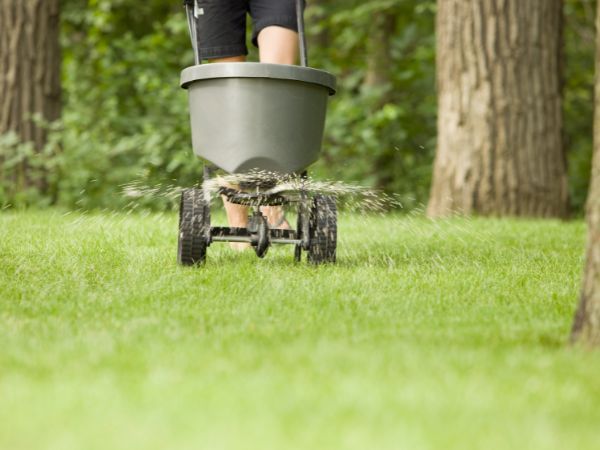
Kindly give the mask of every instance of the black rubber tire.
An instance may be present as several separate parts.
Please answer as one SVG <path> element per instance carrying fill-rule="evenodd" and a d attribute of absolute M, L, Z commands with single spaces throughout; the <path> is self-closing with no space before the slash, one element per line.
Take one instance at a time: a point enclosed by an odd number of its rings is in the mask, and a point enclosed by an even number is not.
<path fill-rule="evenodd" d="M 302 256 L 302 249 L 301 245 L 297 244 L 296 244 L 294 248 L 294 261 L 298 263 L 301 262 Z"/>
<path fill-rule="evenodd" d="M 201 189 L 191 188 L 182 191 L 179 215 L 179 232 L 177 260 L 179 264 L 189 266 L 198 265 L 204 262 L 206 258 L 206 250 L 209 242 L 210 226 L 210 209 L 208 204 Z"/>
<path fill-rule="evenodd" d="M 308 261 L 313 264 L 334 263 L 336 259 L 337 233 L 337 209 L 335 200 L 332 196 L 316 195 L 313 199 L 313 203 L 310 211 L 309 228 L 309 238 Z"/>
<path fill-rule="evenodd" d="M 303 239 L 302 232 L 303 228 L 302 215 L 301 208 L 298 208 L 298 215 L 296 225 L 297 235 L 299 239 Z M 294 247 L 294 262 L 301 262 L 302 256 L 302 245 L 297 243 Z"/>
<path fill-rule="evenodd" d="M 270 246 L 269 235 L 269 228 L 267 219 L 262 215 L 257 229 L 258 238 L 258 242 L 254 249 L 256 254 L 260 259 L 265 257 Z"/>

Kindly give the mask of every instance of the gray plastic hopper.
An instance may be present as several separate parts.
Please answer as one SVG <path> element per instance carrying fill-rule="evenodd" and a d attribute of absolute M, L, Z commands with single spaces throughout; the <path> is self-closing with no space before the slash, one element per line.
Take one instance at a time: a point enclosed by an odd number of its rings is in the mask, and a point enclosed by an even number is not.
<path fill-rule="evenodd" d="M 335 93 L 335 77 L 327 72 L 306 67 L 260 63 L 214 63 L 189 67 L 181 72 L 181 87 L 188 89 L 193 147 L 194 153 L 230 173 L 246 172 L 254 169 L 284 173 L 299 172 L 317 160 L 321 149 L 328 97 Z"/>

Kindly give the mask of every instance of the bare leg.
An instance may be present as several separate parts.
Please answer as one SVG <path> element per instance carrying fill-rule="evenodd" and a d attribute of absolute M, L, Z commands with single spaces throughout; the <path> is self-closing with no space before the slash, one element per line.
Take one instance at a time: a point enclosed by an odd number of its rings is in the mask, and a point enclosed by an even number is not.
<path fill-rule="evenodd" d="M 229 202 L 223 195 L 222 198 L 228 221 L 229 226 L 244 228 L 247 226 L 248 218 L 248 208 L 246 207 Z M 222 58 L 210 60 L 211 63 L 228 62 L 245 62 L 246 58 L 244 55 Z M 245 243 L 230 243 L 230 247 L 240 251 L 250 247 L 250 245 Z"/>
<path fill-rule="evenodd" d="M 294 31 L 278 26 L 270 26 L 265 28 L 259 33 L 258 38 L 259 52 L 260 62 L 266 63 L 283 64 L 292 65 L 296 63 L 298 52 L 298 34 Z"/>
<path fill-rule="evenodd" d="M 221 58 L 213 59 L 209 60 L 210 63 L 229 62 L 245 62 L 247 58 L 243 55 L 239 55 L 241 56 L 236 56 Z"/>
<path fill-rule="evenodd" d="M 258 36 L 259 52 L 260 62 L 265 63 L 285 64 L 292 65 L 296 63 L 298 52 L 298 36 L 296 32 L 279 26 L 270 26 L 262 29 Z M 286 220 L 282 222 L 284 214 L 282 207 L 264 207 L 260 210 L 267 217 L 269 224 L 275 225 L 279 224 L 278 227 L 289 229 L 290 227 Z"/>
<path fill-rule="evenodd" d="M 296 32 L 282 27 L 274 26 L 263 28 L 258 37 L 260 62 L 266 63 L 283 64 L 287 64 L 292 65 L 296 63 L 298 52 L 298 37 Z M 223 197 L 224 205 L 230 227 L 246 227 L 248 222 L 248 208 L 240 205 L 234 204 L 228 201 Z M 264 207 L 260 210 L 267 218 L 269 224 L 275 225 L 281 223 L 284 213 L 282 207 Z M 233 57 L 221 58 L 212 60 L 209 62 L 243 62 L 246 60 L 245 56 L 235 56 Z M 231 247 L 238 250 L 242 250 L 248 248 L 250 244 L 240 243 L 230 243 Z M 290 228 L 288 223 L 285 221 L 278 226 L 284 228 Z"/>

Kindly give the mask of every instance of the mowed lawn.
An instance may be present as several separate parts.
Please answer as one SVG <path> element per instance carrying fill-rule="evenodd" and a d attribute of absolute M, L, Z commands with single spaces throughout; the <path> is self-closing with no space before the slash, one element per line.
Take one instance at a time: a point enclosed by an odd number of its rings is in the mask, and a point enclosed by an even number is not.
<path fill-rule="evenodd" d="M 56 212 L 1 212 L 0 217 L 0 449 L 8 449 L 410 449 L 600 449 L 600 354 L 567 346 L 582 273 L 585 230 L 583 222 L 465 219 L 433 222 L 419 216 L 341 216 L 338 265 L 317 267 L 293 263 L 292 247 L 277 247 L 261 261 L 252 253 L 236 254 L 224 244 L 212 244 L 204 268 L 184 268 L 176 266 L 177 214 L 63 214 Z"/>

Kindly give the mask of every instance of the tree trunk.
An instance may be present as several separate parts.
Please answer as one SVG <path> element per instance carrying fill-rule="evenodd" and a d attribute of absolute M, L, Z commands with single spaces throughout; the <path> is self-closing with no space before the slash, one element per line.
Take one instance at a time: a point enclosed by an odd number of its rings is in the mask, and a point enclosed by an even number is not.
<path fill-rule="evenodd" d="M 367 68 L 364 84 L 367 87 L 383 87 L 387 85 L 391 82 L 391 40 L 395 31 L 396 19 L 396 13 L 392 10 L 383 10 L 374 12 L 371 22 L 367 44 L 367 52 L 366 56 Z"/>
<path fill-rule="evenodd" d="M 329 48 L 330 35 L 329 32 L 329 27 L 322 25 L 326 18 L 331 5 L 330 6 L 331 0 L 310 0 L 307 4 L 306 8 L 307 8 L 305 15 L 310 24 L 316 24 L 319 26 L 312 29 L 306 36 L 308 48 L 310 50 L 322 51 L 325 49 Z"/>
<path fill-rule="evenodd" d="M 589 345 L 600 346 L 600 32 L 596 39 L 596 70 L 595 95 L 594 144 L 594 155 L 590 191 L 588 196 L 587 209 L 588 237 L 584 278 L 579 306 L 575 318 L 571 337 L 573 342 L 579 342 Z M 597 31 L 600 24 L 600 4 L 597 15 Z"/>
<path fill-rule="evenodd" d="M 59 119 L 61 106 L 60 91 L 59 5 L 59 0 L 0 0 L 0 134 L 15 132 L 21 142 L 31 142 L 37 151 L 43 149 L 47 135 L 47 129 L 35 122 L 36 116 L 48 122 Z M 27 166 L 25 162 L 13 175 L 14 179 L 22 188 L 31 184 L 27 176 Z"/>
<path fill-rule="evenodd" d="M 438 0 L 437 27 L 438 142 L 428 214 L 432 216 L 445 216 L 453 213 L 466 214 L 556 217 L 563 217 L 567 214 L 568 201 L 566 164 L 562 135 L 563 128 L 561 104 L 562 66 L 562 0 Z"/>
<path fill-rule="evenodd" d="M 393 7 L 389 9 L 376 11 L 372 17 L 366 49 L 366 71 L 362 87 L 368 90 L 374 90 L 377 97 L 376 101 L 371 103 L 371 112 L 377 111 L 390 101 L 390 96 L 392 92 L 392 40 L 396 29 L 397 13 Z M 382 150 L 375 158 L 373 164 L 373 169 L 376 176 L 376 185 L 380 187 L 388 185 L 393 181 L 389 168 L 394 164 L 396 157 L 393 151 Z"/>

